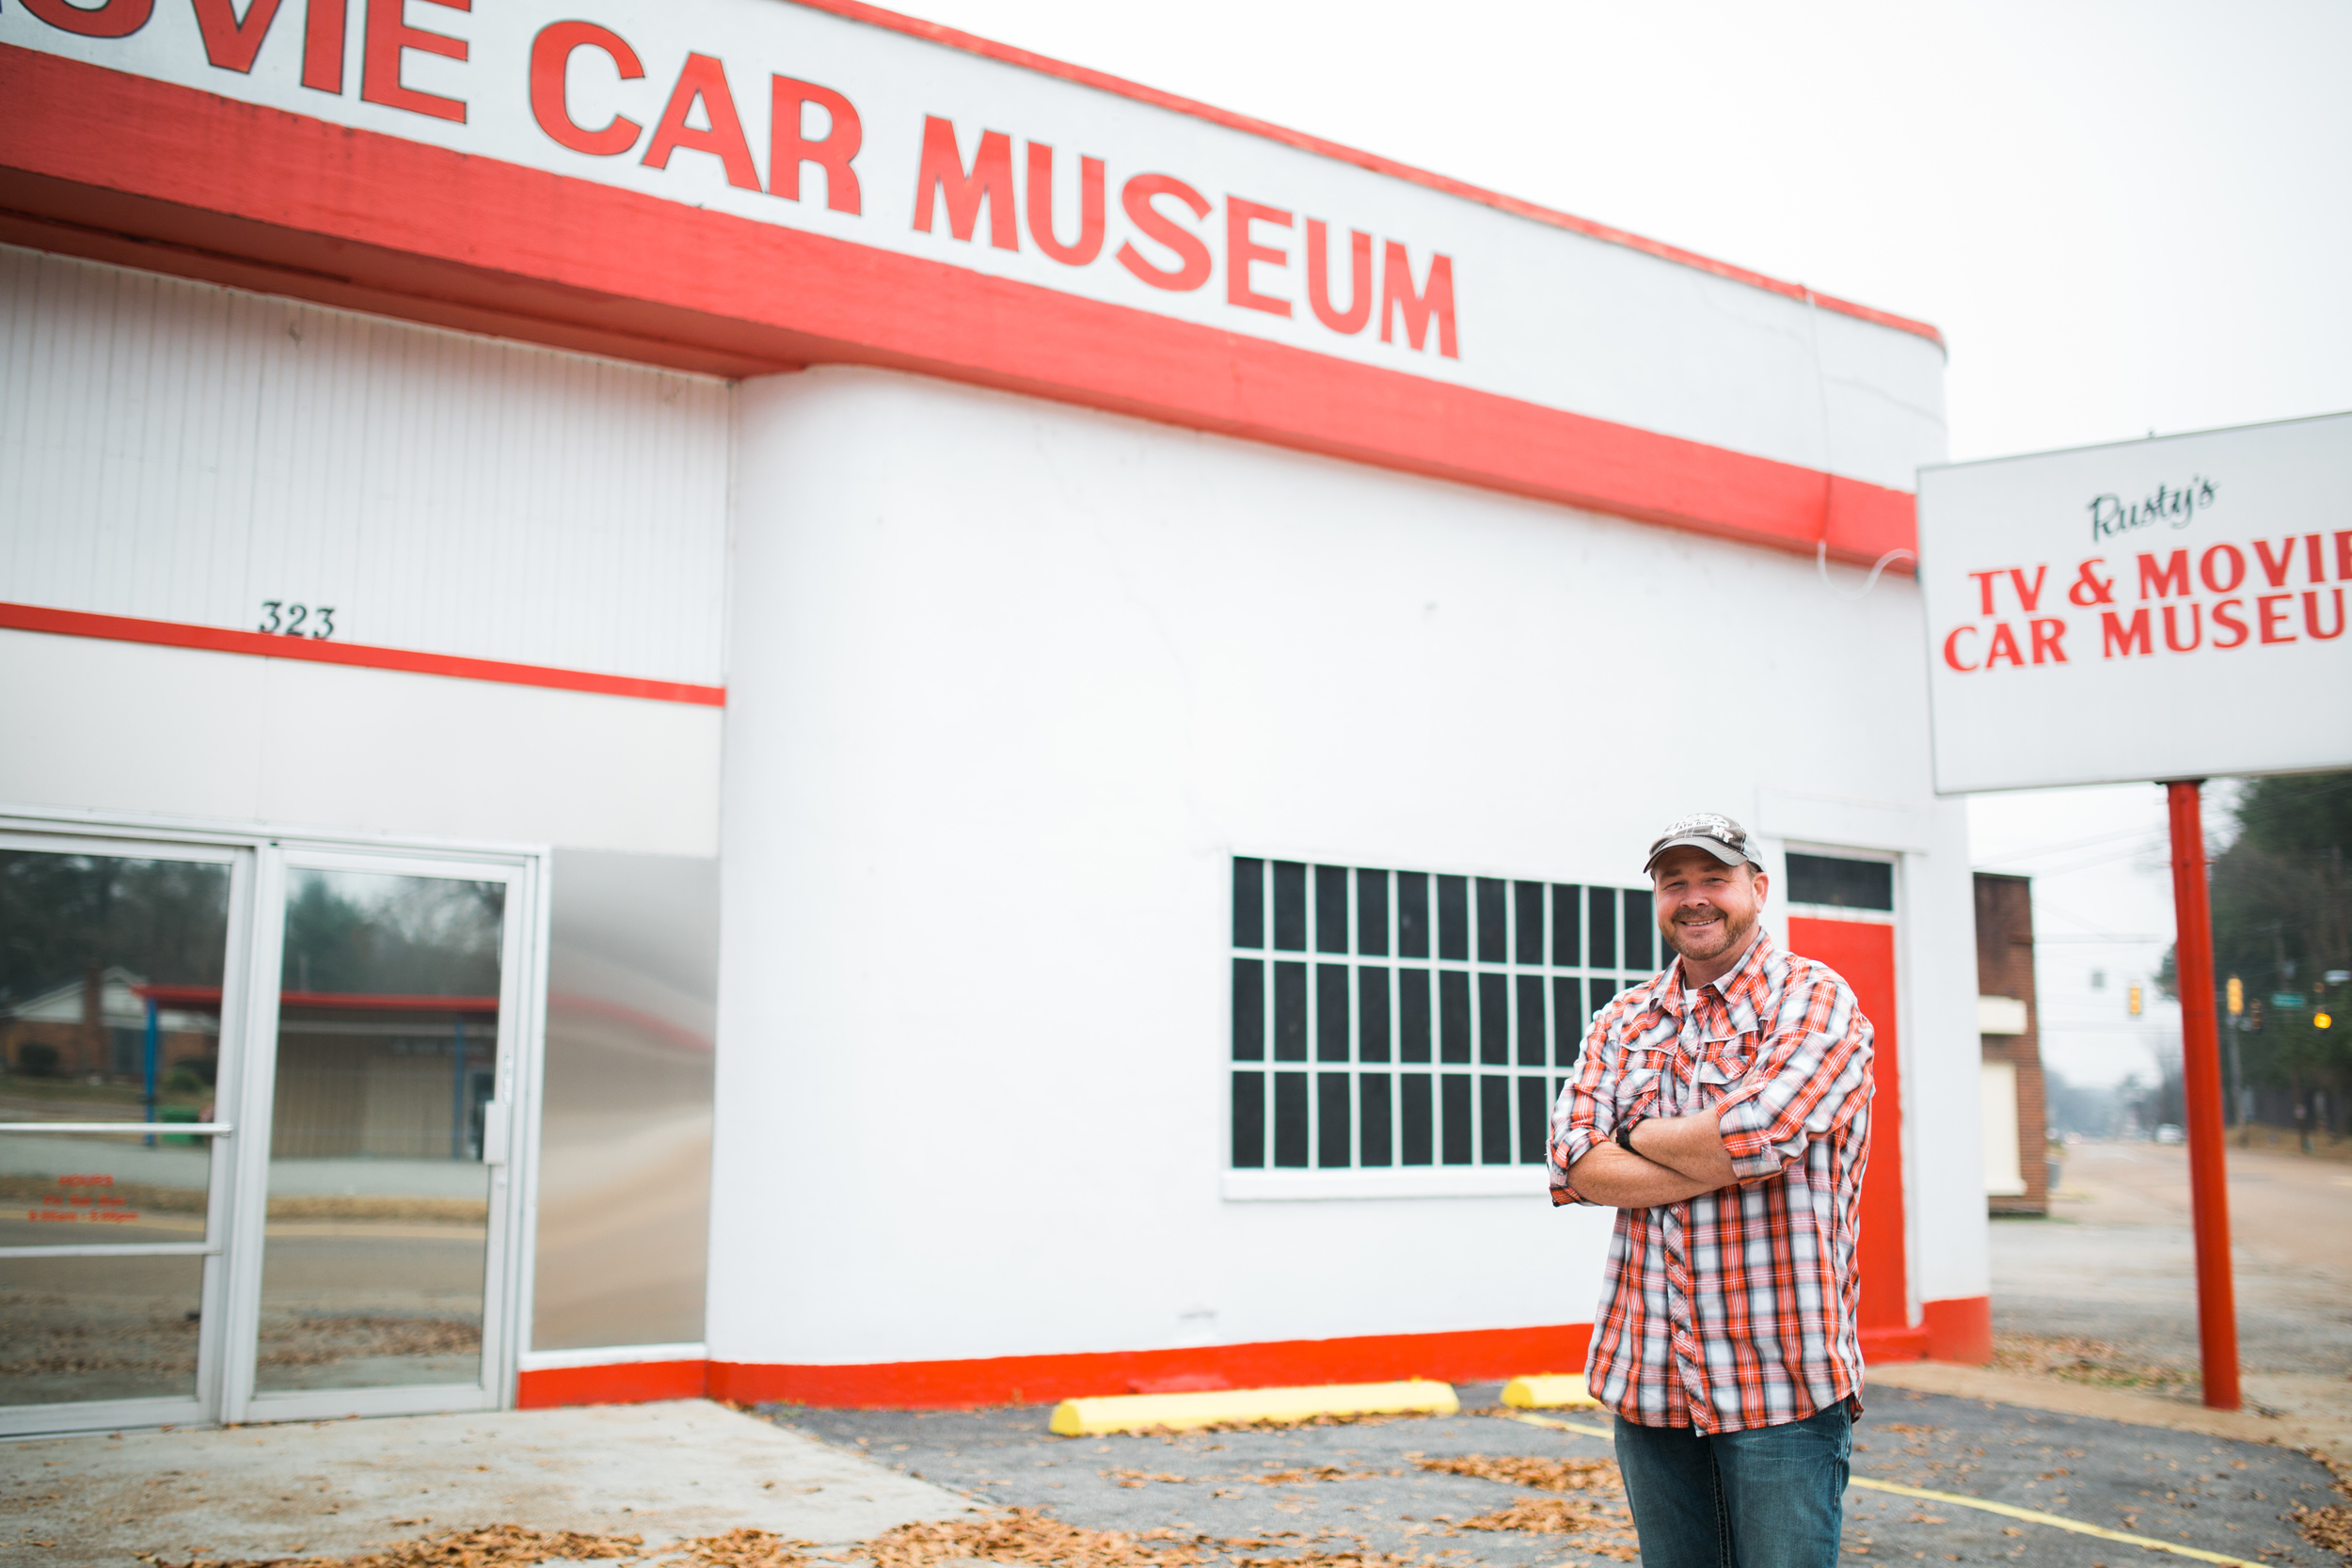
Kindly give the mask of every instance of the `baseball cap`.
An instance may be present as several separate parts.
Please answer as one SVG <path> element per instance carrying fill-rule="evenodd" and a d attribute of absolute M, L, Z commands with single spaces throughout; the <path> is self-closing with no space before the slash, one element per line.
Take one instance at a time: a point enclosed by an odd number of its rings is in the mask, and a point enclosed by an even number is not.
<path fill-rule="evenodd" d="M 1647 874 L 1659 857 L 1670 848 L 1686 846 L 1705 849 L 1727 865 L 1735 865 L 1744 861 L 1760 870 L 1766 869 L 1746 830 L 1737 821 L 1720 814 L 1701 813 L 1677 819 L 1651 844 L 1643 870 Z"/>

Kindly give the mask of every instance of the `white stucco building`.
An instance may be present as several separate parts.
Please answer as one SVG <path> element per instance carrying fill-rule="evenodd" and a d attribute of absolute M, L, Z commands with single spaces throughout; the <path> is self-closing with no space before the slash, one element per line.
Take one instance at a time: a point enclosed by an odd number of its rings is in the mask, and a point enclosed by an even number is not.
<path fill-rule="evenodd" d="M 11 958 L 0 1011 L 37 995 L 60 1050 L 110 1028 L 103 1066 L 8 1062 L 0 1288 L 25 1339 L 101 1326 L 130 1350 L 0 1388 L 14 1431 L 677 1395 L 914 1405 L 1378 1376 L 1486 1377 L 1581 1366 L 1610 1216 L 1546 1205 L 1537 1126 L 1597 1001 L 1655 965 L 1639 867 L 1658 826 L 1693 808 L 1740 815 L 1772 847 L 1774 928 L 1850 974 L 1879 1027 L 1880 1122 L 1866 1206 L 1865 1343 L 1876 1356 L 1977 1355 L 1989 1344 L 1970 882 L 1963 812 L 1931 792 L 1921 606 L 1907 566 L 1915 469 L 1943 457 L 1942 345 L 1932 329 L 1412 169 L 840 0 L 610 0 L 590 23 L 535 3 L 476 11 L 335 0 L 209 33 L 187 8 L 26 3 L 0 23 L 0 796 Z M 123 1007 L 170 1014 L 213 1057 L 140 1048 Z M 60 998 L 87 974 L 106 995 L 82 1024 Z M 106 1132 L 172 1116 L 189 1133 Z"/>

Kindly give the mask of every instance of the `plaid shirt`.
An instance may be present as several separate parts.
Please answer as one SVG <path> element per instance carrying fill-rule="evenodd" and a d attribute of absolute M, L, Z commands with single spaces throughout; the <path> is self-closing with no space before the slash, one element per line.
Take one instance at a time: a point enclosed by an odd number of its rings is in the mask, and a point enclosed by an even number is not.
<path fill-rule="evenodd" d="M 1762 929 L 1733 972 L 1701 989 L 1686 1012 L 1679 958 L 1654 978 L 1619 994 L 1595 1017 L 1578 1070 L 1554 1108 L 1548 1153 L 1554 1203 L 1588 1202 L 1568 1184 L 1569 1169 L 1630 1115 L 1669 1117 L 1722 1106 L 1721 1133 L 1740 1184 L 1673 1204 L 1619 1210 L 1587 1370 L 1591 1395 L 1637 1424 L 1727 1432 L 1796 1421 L 1860 1392 L 1864 1370 L 1857 1338 L 1859 1197 L 1867 1153 L 1872 1029 L 1847 983 L 1822 964 L 1783 952 Z"/>

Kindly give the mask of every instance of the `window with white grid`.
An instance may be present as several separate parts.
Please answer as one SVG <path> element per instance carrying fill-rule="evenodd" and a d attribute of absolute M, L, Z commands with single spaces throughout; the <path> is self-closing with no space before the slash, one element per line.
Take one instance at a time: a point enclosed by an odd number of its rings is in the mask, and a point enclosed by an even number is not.
<path fill-rule="evenodd" d="M 1232 1163 L 1234 1169 L 1497 1165 L 1542 1162 L 1550 1103 L 1573 1068 L 1591 1016 L 1619 990 L 1655 973 L 1657 949 L 1649 890 L 1239 858 L 1233 860 Z"/>

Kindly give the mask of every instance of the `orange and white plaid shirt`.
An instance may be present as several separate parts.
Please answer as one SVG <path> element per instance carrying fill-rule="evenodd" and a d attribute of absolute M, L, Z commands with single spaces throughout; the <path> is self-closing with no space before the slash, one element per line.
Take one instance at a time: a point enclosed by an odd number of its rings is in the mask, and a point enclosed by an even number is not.
<path fill-rule="evenodd" d="M 1796 1421 L 1861 1392 L 1864 1371 L 1857 1336 L 1859 1200 L 1868 1148 L 1872 1029 L 1846 981 L 1823 965 L 1782 951 L 1761 928 L 1739 966 L 1686 1002 L 1679 958 L 1652 979 L 1620 993 L 1594 1018 L 1578 1069 L 1554 1107 L 1548 1150 L 1554 1203 L 1586 1203 L 1568 1183 L 1569 1169 L 1629 1117 L 1672 1117 L 1722 1106 L 1720 1127 L 1739 1184 L 1678 1203 L 1619 1211 L 1586 1370 L 1592 1396 L 1636 1424 L 1724 1433 Z"/>

